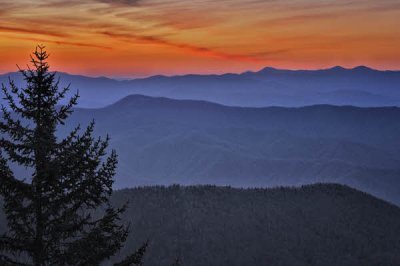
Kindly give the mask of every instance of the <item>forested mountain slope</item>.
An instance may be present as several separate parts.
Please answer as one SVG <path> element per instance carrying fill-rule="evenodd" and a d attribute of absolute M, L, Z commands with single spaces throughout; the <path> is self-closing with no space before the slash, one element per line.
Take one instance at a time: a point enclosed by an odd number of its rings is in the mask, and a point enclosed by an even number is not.
<path fill-rule="evenodd" d="M 223 106 L 206 102 L 174 100 L 163 98 L 154 98 L 136 95 L 128 97 L 110 106 L 100 109 L 77 109 L 67 124 L 66 130 L 71 130 L 78 122 L 85 126 L 93 117 L 97 124 L 95 128 L 96 134 L 103 135 L 109 133 L 111 137 L 111 147 L 115 148 L 119 155 L 119 164 L 115 187 L 118 188 L 157 184 L 206 184 L 229 185 L 240 187 L 258 187 L 284 185 L 298 185 L 319 182 L 331 182 L 347 184 L 392 202 L 400 203 L 400 108 L 359 108 L 346 106 L 338 107 L 325 105 L 296 108 L 239 108 Z"/>
<path fill-rule="evenodd" d="M 120 190 L 113 197 L 114 204 L 120 205 L 129 200 L 129 207 L 123 218 L 124 222 L 130 222 L 133 229 L 126 246 L 121 252 L 122 256 L 148 239 L 150 244 L 146 256 L 145 265 L 169 265 L 179 256 L 183 265 L 319 265 L 400 265 L 400 209 L 394 206 L 363 193 L 344 186 L 331 184 L 321 184 L 295 188 L 255 189 L 238 189 L 208 186 L 186 187 L 177 186 L 167 187 L 149 187 Z"/>
<path fill-rule="evenodd" d="M 268 265 L 400 265 L 400 208 L 361 192 L 345 186 L 333 184 L 316 184 L 295 188 L 253 189 L 238 189 L 226 187 L 204 186 L 194 186 L 186 187 L 174 185 L 169 187 L 155 186 L 120 190 L 115 192 L 112 198 L 112 205 L 121 206 L 128 201 L 128 208 L 122 218 L 122 223 L 130 223 L 132 230 L 124 247 L 113 260 L 126 255 L 136 249 L 144 242 L 149 240 L 149 246 L 145 258 L 145 266 L 171 265 L 178 257 L 183 265 L 199 266 Z M 0 228 L 2 232 L 6 229 L 4 215 L 0 212 Z"/>

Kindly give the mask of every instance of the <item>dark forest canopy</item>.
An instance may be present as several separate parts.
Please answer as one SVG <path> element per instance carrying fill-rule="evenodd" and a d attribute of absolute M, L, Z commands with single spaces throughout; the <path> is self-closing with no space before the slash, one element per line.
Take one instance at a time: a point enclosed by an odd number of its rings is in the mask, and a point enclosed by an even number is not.
<path fill-rule="evenodd" d="M 116 259 L 146 239 L 150 239 L 148 251 L 145 256 L 145 266 L 167 265 L 179 255 L 182 265 L 217 265 L 221 266 L 244 265 L 400 265 L 400 208 L 364 193 L 345 186 L 333 184 L 318 184 L 295 188 L 253 189 L 237 189 L 226 187 L 204 186 L 195 186 L 185 187 L 176 185 L 168 187 L 155 186 L 120 190 L 115 192 L 111 201 L 116 206 L 129 199 L 129 207 L 122 217 L 124 222 L 130 222 L 133 229 L 125 247 L 121 250 Z"/>
<path fill-rule="evenodd" d="M 236 189 L 227 187 L 201 186 L 184 187 L 176 185 L 168 187 L 157 186 L 126 189 L 114 192 L 111 202 L 116 206 L 129 200 L 129 207 L 122 217 L 122 222 L 130 222 L 133 229 L 124 247 L 112 260 L 117 260 L 139 245 L 144 241 L 149 239 L 149 247 L 144 259 L 146 266 L 170 265 L 178 254 L 183 265 L 213 265 L 217 266 L 248 265 L 400 265 L 400 208 L 348 187 L 334 184 L 319 184 L 295 188 L 253 189 Z M 0 229 L 5 231 L 4 215 L 0 213 Z"/>

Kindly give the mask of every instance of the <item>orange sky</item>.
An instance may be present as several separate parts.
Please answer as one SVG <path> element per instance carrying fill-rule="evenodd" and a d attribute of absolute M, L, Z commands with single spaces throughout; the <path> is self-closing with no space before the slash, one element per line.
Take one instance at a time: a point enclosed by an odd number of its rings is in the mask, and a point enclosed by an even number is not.
<path fill-rule="evenodd" d="M 260 0 L 98 0 L 0 0 L 0 73 L 17 70 L 15 64 L 24 66 L 36 44 L 45 44 L 52 56 L 50 60 L 52 69 L 72 73 L 96 76 L 133 77 L 161 74 L 210 73 L 239 72 L 247 70 L 256 70 L 266 66 L 295 69 L 313 69 L 341 65 L 347 67 L 366 65 L 380 69 L 400 69 L 400 1 L 395 0 Z"/>

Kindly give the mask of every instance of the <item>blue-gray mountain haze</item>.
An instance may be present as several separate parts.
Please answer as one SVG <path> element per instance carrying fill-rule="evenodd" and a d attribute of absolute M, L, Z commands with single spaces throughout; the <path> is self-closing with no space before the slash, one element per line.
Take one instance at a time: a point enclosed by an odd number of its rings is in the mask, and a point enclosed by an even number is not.
<path fill-rule="evenodd" d="M 362 66 L 351 69 L 337 67 L 321 70 L 282 70 L 271 68 L 266 68 L 256 72 L 245 72 L 241 74 L 207 75 L 191 75 L 167 77 L 163 76 L 155 76 L 143 79 L 125 80 L 116 80 L 102 77 L 94 78 L 60 73 L 61 85 L 72 84 L 72 93 L 78 89 L 81 96 L 78 104 L 82 107 L 96 108 L 106 106 L 126 96 L 133 94 L 181 99 L 205 100 L 226 105 L 249 107 L 281 106 L 292 107 L 320 104 L 343 105 L 351 105 L 363 107 L 380 106 L 400 106 L 400 71 L 379 71 Z M 23 84 L 18 73 L 0 74 L 0 83 L 6 83 L 9 76 L 19 84 Z"/>
<path fill-rule="evenodd" d="M 134 95 L 125 98 L 112 105 L 98 109 L 77 109 L 68 122 L 63 132 L 68 132 L 77 123 L 86 124 L 93 118 L 97 121 L 96 134 L 103 135 L 108 133 L 112 136 L 111 147 L 116 148 L 119 155 L 119 165 L 115 184 L 117 188 L 159 184 L 205 184 L 228 185 L 239 187 L 256 187 L 298 185 L 319 182 L 332 182 L 346 184 L 362 190 L 389 201 L 400 204 L 400 112 L 400 108 L 394 107 L 364 108 L 345 106 L 341 107 L 326 105 L 295 108 L 277 107 L 256 108 L 229 107 L 203 101 L 181 100 Z"/>
<path fill-rule="evenodd" d="M 247 72 L 240 74 L 212 75 L 191 75 L 170 77 L 158 76 L 142 79 L 119 81 L 106 78 L 91 78 L 60 73 L 61 85 L 71 83 L 72 92 L 78 89 L 81 96 L 79 107 L 59 134 L 63 135 L 79 123 L 85 126 L 93 117 L 97 123 L 95 128 L 98 135 L 111 134 L 111 146 L 119 153 L 119 164 L 115 188 L 177 183 L 186 185 L 197 184 L 213 184 L 246 187 L 294 186 L 319 182 L 333 182 L 349 185 L 400 205 L 400 108 L 383 106 L 400 106 L 400 71 L 379 71 L 363 67 L 348 69 L 336 67 L 330 69 L 313 71 L 295 71 L 266 68 L 258 72 Z M 19 74 L 0 75 L 0 82 L 6 83 L 8 75 L 22 86 Z M 24 171 L 17 169 L 21 176 Z"/>

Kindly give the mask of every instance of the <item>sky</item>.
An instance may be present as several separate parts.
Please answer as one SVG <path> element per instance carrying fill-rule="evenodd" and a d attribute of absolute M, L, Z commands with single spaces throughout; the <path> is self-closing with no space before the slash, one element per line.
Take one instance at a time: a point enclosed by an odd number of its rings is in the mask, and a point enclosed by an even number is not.
<path fill-rule="evenodd" d="M 16 64 L 24 68 L 36 44 L 44 44 L 51 55 L 49 60 L 52 70 L 92 76 L 127 77 L 140 77 L 160 74 L 171 75 L 194 73 L 220 73 L 256 70 L 267 66 L 290 69 L 315 69 L 336 66 L 352 67 L 362 65 L 380 69 L 400 69 L 400 0 L 394 0 L 235 0 L 68 0 L 0 0 L 0 73 L 16 71 Z"/>

